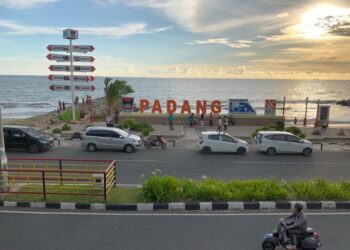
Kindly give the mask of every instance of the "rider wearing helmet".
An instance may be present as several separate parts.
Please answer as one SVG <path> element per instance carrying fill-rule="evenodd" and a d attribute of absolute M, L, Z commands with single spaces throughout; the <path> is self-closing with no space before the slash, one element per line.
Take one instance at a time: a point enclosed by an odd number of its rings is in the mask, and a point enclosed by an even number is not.
<path fill-rule="evenodd" d="M 298 235 L 300 235 L 304 234 L 307 230 L 308 224 L 307 219 L 302 210 L 303 210 L 303 205 L 300 203 L 296 203 L 294 206 L 294 212 L 289 216 L 284 219 L 285 220 L 290 220 L 293 222 L 288 226 L 287 227 L 287 233 L 286 231 L 287 236 L 291 239 L 291 246 L 287 249 L 295 249 L 298 244 Z"/>

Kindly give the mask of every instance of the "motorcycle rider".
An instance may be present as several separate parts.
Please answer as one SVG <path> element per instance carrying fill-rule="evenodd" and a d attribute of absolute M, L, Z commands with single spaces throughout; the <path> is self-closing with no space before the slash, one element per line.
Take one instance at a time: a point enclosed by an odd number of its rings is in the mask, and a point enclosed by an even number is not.
<path fill-rule="evenodd" d="M 287 246 L 287 249 L 296 249 L 296 248 L 298 244 L 298 237 L 299 235 L 303 235 L 307 230 L 308 224 L 307 219 L 305 215 L 302 210 L 303 210 L 303 205 L 300 203 L 296 203 L 294 206 L 294 210 L 292 214 L 284 219 L 285 220 L 290 220 L 293 222 L 288 226 L 286 227 L 287 231 L 286 232 L 287 238 L 288 236 L 291 240 L 291 245 Z"/>

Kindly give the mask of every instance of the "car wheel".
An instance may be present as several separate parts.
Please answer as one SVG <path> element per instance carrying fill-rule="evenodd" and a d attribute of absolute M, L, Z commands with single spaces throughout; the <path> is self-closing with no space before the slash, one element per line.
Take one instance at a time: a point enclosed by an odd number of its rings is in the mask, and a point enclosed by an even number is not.
<path fill-rule="evenodd" d="M 207 146 L 206 146 L 202 148 L 201 153 L 204 155 L 210 154 L 211 152 L 211 148 Z"/>
<path fill-rule="evenodd" d="M 94 144 L 88 144 L 87 147 L 86 147 L 89 152 L 95 152 L 97 150 L 97 146 Z"/>
<path fill-rule="evenodd" d="M 36 153 L 40 152 L 40 149 L 38 145 L 34 144 L 32 144 L 31 146 L 30 144 L 29 151 L 31 153 Z"/>
<path fill-rule="evenodd" d="M 242 155 L 246 154 L 246 149 L 243 147 L 241 147 L 237 149 L 237 154 Z"/>
<path fill-rule="evenodd" d="M 276 149 L 274 148 L 268 148 L 267 150 L 267 154 L 271 156 L 275 155 L 276 153 Z"/>
<path fill-rule="evenodd" d="M 312 154 L 312 150 L 309 148 L 307 148 L 303 150 L 303 155 L 306 156 L 310 156 Z"/>
<path fill-rule="evenodd" d="M 134 151 L 134 147 L 131 145 L 127 145 L 124 147 L 124 151 L 127 153 L 132 153 Z"/>
<path fill-rule="evenodd" d="M 275 249 L 275 245 L 273 243 L 269 242 L 264 242 L 262 246 L 262 249 L 265 250 L 274 250 Z"/>

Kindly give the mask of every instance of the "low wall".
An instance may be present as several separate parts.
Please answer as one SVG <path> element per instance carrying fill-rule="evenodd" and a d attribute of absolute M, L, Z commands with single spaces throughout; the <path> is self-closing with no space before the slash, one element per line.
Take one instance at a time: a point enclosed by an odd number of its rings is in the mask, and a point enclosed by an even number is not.
<path fill-rule="evenodd" d="M 263 126 L 276 125 L 277 122 L 285 122 L 285 116 L 253 115 L 233 115 L 229 117 L 234 124 L 235 125 Z M 168 124 L 167 118 L 168 114 L 161 114 L 139 113 L 121 113 L 119 116 L 119 124 L 121 124 L 127 119 L 133 119 L 138 122 L 146 122 L 150 124 Z M 188 114 L 174 114 L 174 125 L 188 125 Z M 213 120 L 214 124 L 216 126 L 219 115 L 213 115 Z M 205 125 L 209 125 L 209 115 L 205 115 Z M 197 120 L 199 125 L 200 115 L 195 115 L 195 120 Z M 221 115 L 222 118 L 225 115 Z"/>

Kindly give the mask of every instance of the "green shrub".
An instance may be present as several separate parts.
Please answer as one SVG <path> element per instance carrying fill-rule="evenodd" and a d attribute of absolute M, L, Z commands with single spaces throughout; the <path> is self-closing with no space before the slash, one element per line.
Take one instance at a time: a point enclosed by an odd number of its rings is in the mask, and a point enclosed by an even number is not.
<path fill-rule="evenodd" d="M 131 129 L 134 125 L 135 123 L 134 119 L 126 119 L 123 123 L 123 128 L 127 129 Z"/>
<path fill-rule="evenodd" d="M 66 108 L 66 110 L 61 112 L 58 116 L 58 119 L 63 122 L 69 122 L 73 120 L 72 115 L 72 111 L 70 107 L 68 108 Z M 77 108 L 75 112 L 76 119 L 78 119 L 80 115 L 80 112 Z"/>
<path fill-rule="evenodd" d="M 300 135 L 301 133 L 301 132 L 300 128 L 293 126 L 289 126 L 291 127 L 288 127 L 284 130 L 287 132 L 293 133 L 295 135 Z"/>
<path fill-rule="evenodd" d="M 302 139 L 305 139 L 306 138 L 306 134 L 305 133 L 301 133 L 300 135 L 299 133 L 299 137 Z"/>
<path fill-rule="evenodd" d="M 277 127 L 276 125 L 276 130 L 280 131 L 284 131 L 285 125 L 285 123 L 281 121 L 277 121 L 276 123 Z"/>
<path fill-rule="evenodd" d="M 149 128 L 142 128 L 141 132 L 142 134 L 142 136 L 146 137 L 150 135 L 151 129 Z"/>
<path fill-rule="evenodd" d="M 175 178 L 176 177 L 166 176 L 162 177 L 158 176 L 152 176 L 144 183 L 142 189 L 142 193 L 143 199 L 147 202 L 169 202 L 178 201 L 182 196 L 182 190 L 180 186 L 180 181 Z"/>
<path fill-rule="evenodd" d="M 54 128 L 53 130 L 52 128 L 52 133 L 57 134 L 61 133 L 61 129 L 59 128 Z"/>
<path fill-rule="evenodd" d="M 133 119 L 126 119 L 123 124 L 123 128 L 129 129 L 134 131 L 141 132 L 145 129 L 149 130 L 149 132 L 153 131 L 154 130 L 152 126 L 149 124 L 145 122 L 137 122 Z"/>
<path fill-rule="evenodd" d="M 69 124 L 64 124 L 62 127 L 62 131 L 67 131 L 71 130 L 71 126 L 67 125 Z"/>
<path fill-rule="evenodd" d="M 90 124 L 88 124 L 84 127 L 87 128 L 92 127 L 92 125 Z"/>

